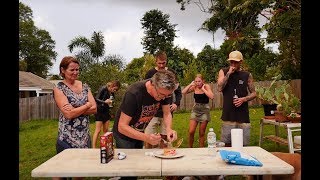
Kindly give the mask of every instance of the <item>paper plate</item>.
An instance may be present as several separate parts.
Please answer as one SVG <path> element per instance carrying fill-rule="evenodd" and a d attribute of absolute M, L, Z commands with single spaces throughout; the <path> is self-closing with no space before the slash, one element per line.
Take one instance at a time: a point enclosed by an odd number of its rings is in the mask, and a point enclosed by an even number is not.
<path fill-rule="evenodd" d="M 160 151 L 154 151 L 153 154 L 154 156 L 160 158 L 169 159 L 178 158 L 183 156 L 185 155 L 176 151 L 176 154 L 173 156 L 167 156 L 163 155 L 163 150 L 158 150 Z"/>

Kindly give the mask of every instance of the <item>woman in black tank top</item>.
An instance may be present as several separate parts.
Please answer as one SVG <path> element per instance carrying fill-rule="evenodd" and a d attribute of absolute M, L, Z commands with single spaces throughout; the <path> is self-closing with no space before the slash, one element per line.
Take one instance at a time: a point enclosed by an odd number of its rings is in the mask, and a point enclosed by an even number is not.
<path fill-rule="evenodd" d="M 204 78 L 201 74 L 197 74 L 194 80 L 189 85 L 185 87 L 182 91 L 183 94 L 187 94 L 193 92 L 194 92 L 194 95 L 195 103 L 192 109 L 191 114 L 189 126 L 189 133 L 188 139 L 189 147 L 192 148 L 193 146 L 194 140 L 194 136 L 198 123 L 200 123 L 199 132 L 199 147 L 204 147 L 205 145 L 205 134 L 207 125 L 210 120 L 211 120 L 210 113 L 209 99 L 214 99 L 214 97 L 213 93 L 209 84 L 205 84 Z"/>

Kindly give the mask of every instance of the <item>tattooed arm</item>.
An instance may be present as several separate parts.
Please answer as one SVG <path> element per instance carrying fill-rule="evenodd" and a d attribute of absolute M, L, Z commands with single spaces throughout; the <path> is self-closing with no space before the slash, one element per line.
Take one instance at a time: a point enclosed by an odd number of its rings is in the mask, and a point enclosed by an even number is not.
<path fill-rule="evenodd" d="M 222 69 L 220 69 L 218 77 L 218 91 L 221 92 L 224 88 L 227 83 L 228 79 L 229 79 L 229 75 L 233 73 L 235 71 L 234 67 L 229 67 L 229 69 L 227 73 L 226 74 L 225 76 L 224 73 Z"/>
<path fill-rule="evenodd" d="M 246 99 L 244 100 L 248 101 L 252 100 L 256 97 L 256 93 L 255 88 L 253 81 L 253 77 L 251 73 L 249 74 L 248 83 L 248 90 L 250 94 L 249 95 L 245 97 Z"/>

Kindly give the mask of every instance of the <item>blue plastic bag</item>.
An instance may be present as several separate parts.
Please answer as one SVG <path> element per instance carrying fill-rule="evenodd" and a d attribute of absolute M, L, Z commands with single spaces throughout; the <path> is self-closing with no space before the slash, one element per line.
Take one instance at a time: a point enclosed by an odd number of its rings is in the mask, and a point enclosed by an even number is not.
<path fill-rule="evenodd" d="M 233 164 L 241 165 L 252 166 L 262 166 L 263 164 L 255 158 L 249 155 L 235 151 L 221 150 L 220 151 L 220 155 L 222 159 L 223 160 L 228 163 Z"/>

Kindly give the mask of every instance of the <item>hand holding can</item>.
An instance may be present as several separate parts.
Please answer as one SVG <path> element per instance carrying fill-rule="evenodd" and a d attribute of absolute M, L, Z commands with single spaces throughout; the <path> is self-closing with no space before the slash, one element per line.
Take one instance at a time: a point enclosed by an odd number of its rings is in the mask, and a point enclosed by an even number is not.
<path fill-rule="evenodd" d="M 110 101 L 109 105 L 108 103 L 109 107 L 113 107 L 113 103 L 114 97 L 111 95 L 109 99 Z"/>

